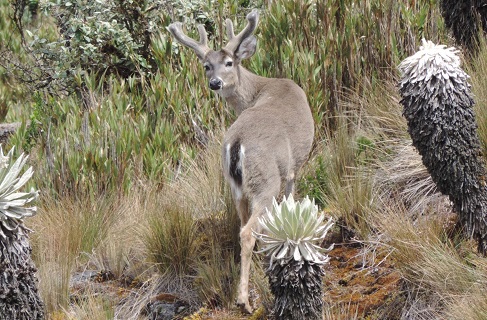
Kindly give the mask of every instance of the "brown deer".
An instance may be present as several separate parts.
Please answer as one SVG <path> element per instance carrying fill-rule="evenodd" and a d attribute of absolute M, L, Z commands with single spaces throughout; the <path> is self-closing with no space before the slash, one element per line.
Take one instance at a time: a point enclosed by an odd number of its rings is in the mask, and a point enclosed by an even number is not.
<path fill-rule="evenodd" d="M 267 208 L 271 209 L 273 197 L 278 197 L 284 184 L 286 196 L 293 193 L 296 173 L 307 159 L 311 148 L 314 134 L 313 118 L 304 91 L 291 80 L 261 77 L 250 72 L 241 65 L 242 60 L 250 57 L 255 53 L 257 40 L 252 34 L 257 27 L 259 12 L 255 9 L 247 15 L 248 24 L 238 35 L 234 35 L 232 20 L 226 19 L 228 43 L 225 47 L 218 51 L 211 50 L 208 46 L 207 34 L 204 27 L 199 24 L 198 29 L 200 38 L 198 42 L 183 34 L 181 23 L 174 23 L 169 26 L 169 31 L 182 44 L 193 50 L 204 65 L 210 88 L 220 94 L 235 111 L 238 117 L 225 134 L 222 149 L 222 155 L 224 175 L 230 185 L 233 197 L 241 222 L 240 240 L 241 244 L 241 270 L 237 304 L 245 311 L 251 313 L 252 309 L 249 303 L 248 290 L 250 268 L 255 239 L 252 235 L 252 230 L 259 232 L 260 228 L 257 218 L 263 214 Z"/>

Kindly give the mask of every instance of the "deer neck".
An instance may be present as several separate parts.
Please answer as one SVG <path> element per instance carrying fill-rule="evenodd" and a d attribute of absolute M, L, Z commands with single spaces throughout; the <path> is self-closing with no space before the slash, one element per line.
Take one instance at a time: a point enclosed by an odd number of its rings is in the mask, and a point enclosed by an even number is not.
<path fill-rule="evenodd" d="M 230 107 L 234 109 L 238 117 L 244 110 L 251 107 L 255 105 L 256 101 L 260 94 L 263 87 L 269 82 L 269 78 L 262 77 L 255 74 L 249 71 L 240 65 L 238 68 L 238 80 L 236 84 L 234 89 L 229 95 L 225 96 L 226 101 Z"/>

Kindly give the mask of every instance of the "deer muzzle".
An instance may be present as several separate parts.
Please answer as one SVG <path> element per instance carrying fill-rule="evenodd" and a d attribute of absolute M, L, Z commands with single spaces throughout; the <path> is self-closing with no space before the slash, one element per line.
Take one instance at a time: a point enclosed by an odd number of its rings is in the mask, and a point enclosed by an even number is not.
<path fill-rule="evenodd" d="M 219 78 L 211 78 L 209 82 L 210 89 L 215 90 L 219 90 L 223 88 L 223 81 Z"/>

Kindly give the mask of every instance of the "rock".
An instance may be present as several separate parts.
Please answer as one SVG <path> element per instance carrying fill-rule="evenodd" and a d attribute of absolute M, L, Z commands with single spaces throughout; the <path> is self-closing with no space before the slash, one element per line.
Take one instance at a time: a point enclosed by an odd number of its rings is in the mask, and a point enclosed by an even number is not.
<path fill-rule="evenodd" d="M 146 307 L 146 312 L 149 320 L 168 320 L 177 319 L 188 313 L 189 309 L 189 304 L 175 296 L 170 294 L 161 294 L 151 299 L 151 300 Z"/>
<path fill-rule="evenodd" d="M 2 144 L 6 142 L 10 136 L 11 135 L 21 126 L 21 123 L 19 122 L 15 122 L 17 123 L 1 123 L 0 126 L 0 143 Z"/>

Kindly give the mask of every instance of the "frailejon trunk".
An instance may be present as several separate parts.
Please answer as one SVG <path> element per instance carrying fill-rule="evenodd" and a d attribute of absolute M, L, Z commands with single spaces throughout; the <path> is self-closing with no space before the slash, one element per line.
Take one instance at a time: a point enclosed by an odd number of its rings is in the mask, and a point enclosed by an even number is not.
<path fill-rule="evenodd" d="M 285 263 L 274 262 L 271 267 L 266 272 L 269 280 L 271 291 L 274 295 L 275 299 L 272 315 L 277 319 L 282 320 L 299 320 L 301 319 L 314 320 L 322 319 L 323 305 L 323 292 L 322 279 L 324 275 L 323 264 L 319 264 L 308 261 L 296 261 L 292 259 Z"/>
<path fill-rule="evenodd" d="M 457 43 L 468 48 L 470 52 L 474 52 L 478 50 L 480 29 L 482 28 L 485 33 L 487 30 L 487 7 L 485 4 L 485 0 L 464 0 L 460 1 L 456 0 L 441 0 L 441 12 L 447 26 L 452 32 Z"/>
<path fill-rule="evenodd" d="M 44 318 L 44 306 L 38 293 L 37 284 L 37 279 L 35 275 L 37 270 L 31 258 L 31 249 L 27 235 L 28 231 L 21 223 L 15 232 L 9 231 L 4 229 L 5 237 L 0 236 L 0 319 L 23 320 L 39 320 Z"/>

